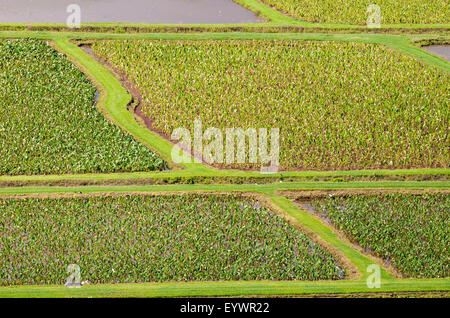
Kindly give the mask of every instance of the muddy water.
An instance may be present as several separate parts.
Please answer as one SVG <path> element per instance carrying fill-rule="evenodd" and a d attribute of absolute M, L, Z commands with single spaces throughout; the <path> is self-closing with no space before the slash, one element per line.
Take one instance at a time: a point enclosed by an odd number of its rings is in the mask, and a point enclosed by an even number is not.
<path fill-rule="evenodd" d="M 429 52 L 442 57 L 446 59 L 448 61 L 450 61 L 450 45 L 434 45 L 430 46 L 426 46 L 422 48 L 426 50 Z"/>
<path fill-rule="evenodd" d="M 81 9 L 81 23 L 90 23 L 121 22 L 126 23 L 181 24 L 230 23 L 263 22 L 255 14 L 230 0 L 0 0 L 0 23 L 65 23 L 70 13 L 66 13 L 69 4 L 78 4 Z"/>

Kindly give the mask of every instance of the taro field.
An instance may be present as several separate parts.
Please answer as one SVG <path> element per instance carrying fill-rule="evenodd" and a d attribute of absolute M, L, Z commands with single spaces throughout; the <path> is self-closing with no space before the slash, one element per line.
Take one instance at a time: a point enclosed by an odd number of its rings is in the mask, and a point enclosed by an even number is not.
<path fill-rule="evenodd" d="M 313 206 L 318 214 L 341 230 L 365 250 L 382 258 L 389 264 L 398 269 L 405 277 L 428 278 L 450 277 L 450 252 L 449 248 L 450 226 L 450 194 L 425 194 L 421 195 L 395 194 L 386 195 L 337 197 L 331 197 L 313 202 Z"/>
<path fill-rule="evenodd" d="M 102 10 L 93 10 L 84 0 L 65 9 L 65 0 L 56 6 L 49 0 L 36 7 L 41 14 L 33 16 L 29 0 L 14 0 L 0 8 L 0 222 L 0 298 L 59 297 L 73 298 L 158 297 L 194 304 L 188 297 L 286 297 L 298 312 L 298 297 L 450 297 L 450 197 L 450 124 L 449 0 L 379 0 L 382 27 L 367 28 L 369 0 L 225 0 L 203 1 L 179 0 L 171 11 L 172 1 L 96 1 Z M 251 19 L 248 23 L 207 23 L 205 19 L 225 18 L 235 11 Z M 4 22 L 14 16 L 29 19 L 61 19 L 61 23 Z M 175 144 L 190 143 L 182 160 Z M 119 13 L 130 16 L 130 22 L 116 23 L 107 19 L 121 19 Z M 279 140 L 269 135 L 260 132 L 279 129 Z M 172 305 L 163 310 L 182 312 L 180 306 Z M 156 23 L 165 17 L 179 24 Z M 179 13 L 200 24 L 189 24 Z M 204 10 L 182 10 L 193 6 Z"/>
<path fill-rule="evenodd" d="M 283 170 L 343 170 L 413 168 L 447 168 L 450 162 L 448 125 L 449 121 L 449 76 L 447 72 L 421 62 L 414 58 L 386 47 L 372 44 L 318 41 L 161 41 L 129 40 L 125 41 L 98 41 L 93 44 L 93 50 L 129 76 L 143 96 L 143 111 L 153 122 L 153 128 L 169 136 L 175 128 L 184 127 L 193 131 L 193 121 L 200 118 L 204 127 L 231 128 L 280 128 L 280 165 Z"/>
<path fill-rule="evenodd" d="M 140 171 L 163 170 L 167 164 L 156 154 L 138 142 L 128 133 L 120 129 L 101 115 L 95 105 L 96 90 L 83 73 L 63 55 L 48 45 L 44 41 L 30 39 L 26 40 L 4 40 L 0 42 L 0 175 L 21 175 Z"/>
<path fill-rule="evenodd" d="M 93 283 L 122 283 L 182 281 L 248 280 L 336 280 L 344 278 L 345 271 L 331 254 L 312 241 L 297 228 L 282 219 L 254 198 L 240 195 L 128 195 L 58 198 L 0 199 L 0 246 L 2 250 L 0 261 L 0 285 L 63 284 L 67 276 L 66 269 L 68 264 L 79 264 L 83 278 Z"/>
<path fill-rule="evenodd" d="M 376 1 L 366 0 L 265 0 L 261 1 L 288 15 L 303 21 L 318 23 L 326 23 L 349 24 L 365 25 L 368 17 L 368 7 L 372 4 L 376 4 L 380 7 L 381 21 L 384 24 L 448 24 L 450 21 L 450 8 L 448 0 L 379 0 Z"/>

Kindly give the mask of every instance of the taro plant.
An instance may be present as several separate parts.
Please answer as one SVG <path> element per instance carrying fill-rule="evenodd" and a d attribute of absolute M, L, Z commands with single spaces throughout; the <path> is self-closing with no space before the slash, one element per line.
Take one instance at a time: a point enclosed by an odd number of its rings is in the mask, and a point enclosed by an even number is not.
<path fill-rule="evenodd" d="M 82 280 L 88 280 L 93 283 L 121 283 L 177 281 L 254 280 L 318 280 L 343 278 L 344 272 L 330 253 L 313 242 L 297 228 L 291 225 L 260 204 L 257 199 L 236 195 L 171 195 L 155 196 L 131 195 L 67 198 L 0 199 L 0 285 L 43 284 L 63 284 L 68 276 L 66 269 L 69 264 L 75 264 L 80 267 Z"/>
<path fill-rule="evenodd" d="M 94 51 L 128 75 L 143 96 L 143 110 L 153 121 L 154 128 L 170 136 L 174 129 L 184 127 L 192 130 L 195 118 L 201 119 L 204 127 L 229 128 L 280 128 L 280 164 L 283 169 L 333 170 L 396 168 L 417 168 L 448 167 L 450 161 L 448 124 L 450 120 L 449 103 L 449 73 L 425 64 L 411 57 L 377 44 L 305 41 L 148 41 L 97 41 L 93 46 Z"/>
<path fill-rule="evenodd" d="M 0 41 L 0 175 L 19 175 L 136 171 L 159 170 L 166 168 L 166 163 L 153 152 L 103 117 L 96 108 L 95 101 L 96 90 L 81 71 L 64 56 L 42 41 L 29 39 L 13 41 L 7 40 Z"/>
<path fill-rule="evenodd" d="M 366 11 L 371 4 L 376 4 L 380 7 L 382 15 L 382 22 L 385 24 L 446 24 L 450 23 L 450 8 L 448 0 L 346 0 L 260 0 L 273 7 L 290 16 L 295 17 L 303 21 L 319 23 L 328 23 L 351 24 L 365 25 L 370 12 Z"/>
<path fill-rule="evenodd" d="M 317 201 L 313 205 L 316 211 L 355 241 L 362 247 L 383 258 L 407 277 L 427 278 L 450 277 L 450 252 L 449 248 L 450 226 L 450 196 L 446 194 L 428 194 L 420 195 L 398 194 L 388 194 L 386 195 L 339 197 L 331 197 Z"/>

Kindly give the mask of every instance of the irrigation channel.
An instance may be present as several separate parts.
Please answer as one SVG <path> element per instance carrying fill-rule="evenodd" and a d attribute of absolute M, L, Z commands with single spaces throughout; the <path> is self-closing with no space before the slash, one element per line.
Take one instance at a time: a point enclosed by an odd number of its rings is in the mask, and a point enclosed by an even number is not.
<path fill-rule="evenodd" d="M 407 279 L 398 277 L 383 263 L 360 250 L 344 239 L 324 222 L 315 217 L 285 193 L 289 191 L 355 191 L 361 194 L 371 191 L 388 191 L 449 192 L 450 168 L 349 171 L 289 171 L 267 176 L 254 171 L 220 170 L 196 163 L 175 166 L 169 171 L 101 174 L 15 176 L 0 176 L 0 197 L 23 196 L 62 196 L 128 193 L 209 193 L 240 192 L 257 194 L 265 198 L 272 206 L 297 222 L 309 233 L 317 236 L 349 262 L 355 272 L 353 276 L 339 281 L 240 281 L 182 282 L 87 285 L 73 290 L 60 285 L 0 287 L 0 297 L 137 297 L 295 295 L 410 292 L 450 292 L 450 278 L 422 279 Z M 427 64 L 450 72 L 447 49 L 428 47 L 424 49 L 413 43 L 418 40 L 443 39 L 448 41 L 449 25 L 421 26 L 425 31 L 417 31 L 418 26 L 404 24 L 402 34 L 388 34 L 391 29 L 370 32 L 356 25 L 350 33 L 334 32 L 335 25 L 313 25 L 285 16 L 256 0 L 242 0 L 253 12 L 229 0 L 187 1 L 180 0 L 78 1 L 81 7 L 87 7 L 83 22 L 112 23 L 116 22 L 143 23 L 151 23 L 156 32 L 118 33 L 114 28 L 121 28 L 122 24 L 111 24 L 111 32 L 62 29 L 58 33 L 47 29 L 26 30 L 30 23 L 66 23 L 66 6 L 73 1 L 40 1 L 38 7 L 35 1 L 19 0 L 4 0 L 1 7 L 0 22 L 9 29 L 0 30 L 0 38 L 35 38 L 49 41 L 81 69 L 97 87 L 100 93 L 97 106 L 114 123 L 157 152 L 168 161 L 173 147 L 168 141 L 139 124 L 127 107 L 132 97 L 112 73 L 78 46 L 75 41 L 90 41 L 110 39 L 185 40 L 274 39 L 332 41 L 352 41 L 384 45 L 418 59 Z M 273 27 L 274 32 L 232 32 L 228 29 L 223 32 L 211 32 L 211 26 L 199 27 L 200 23 L 249 23 L 256 27 Z M 196 33 L 179 33 L 158 29 L 157 23 L 192 23 L 198 29 Z M 369 289 L 366 283 L 368 266 L 375 263 L 381 266 L 381 289 Z M 287 32 L 282 27 L 305 26 L 327 28 L 327 32 Z M 264 23 L 254 12 L 258 13 L 268 23 Z M 235 24 L 227 27 L 242 27 L 242 24 Z M 109 10 L 104 9 L 107 1 Z"/>

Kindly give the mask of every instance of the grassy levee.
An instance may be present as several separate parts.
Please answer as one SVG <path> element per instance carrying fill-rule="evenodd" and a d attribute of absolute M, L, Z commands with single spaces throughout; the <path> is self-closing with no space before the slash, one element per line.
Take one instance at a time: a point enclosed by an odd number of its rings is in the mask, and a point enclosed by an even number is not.
<path fill-rule="evenodd" d="M 307 227 L 341 252 L 355 265 L 364 278 L 371 274 L 367 272 L 367 267 L 375 263 L 374 262 L 340 240 L 334 232 L 320 221 L 307 213 L 308 212 L 303 211 L 293 204 L 289 199 L 279 196 L 272 196 L 271 199 L 275 204 L 299 221 L 302 225 Z M 381 279 L 386 280 L 392 279 L 392 277 L 386 270 L 380 267 Z"/>
<path fill-rule="evenodd" d="M 393 177 L 399 176 L 407 178 L 413 178 L 417 176 L 430 176 L 446 178 L 450 173 L 449 169 L 411 169 L 389 170 L 362 170 L 340 171 L 300 171 L 282 172 L 270 174 L 263 174 L 255 172 L 232 170 L 195 169 L 183 170 L 174 170 L 162 172 L 144 172 L 122 173 L 86 174 L 41 175 L 25 176 L 0 176 L 0 182 L 11 183 L 24 183 L 31 182 L 42 183 L 63 182 L 106 181 L 104 182 L 123 181 L 133 181 L 169 179 L 202 177 L 209 178 L 233 177 L 252 178 L 305 178 L 314 180 L 314 178 L 369 177 L 383 178 L 392 176 Z"/>
<path fill-rule="evenodd" d="M 418 35 L 410 34 L 399 35 L 379 34 L 373 34 L 361 33 L 353 34 L 307 33 L 274 33 L 252 32 L 213 32 L 191 33 L 121 33 L 84 32 L 62 31 L 0 31 L 0 38 L 32 38 L 50 40 L 65 40 L 70 39 L 93 40 L 123 40 L 127 39 L 158 40 L 239 40 L 248 40 L 252 39 L 259 40 L 273 40 L 277 39 L 284 40 L 314 40 L 359 41 L 367 43 L 375 43 L 382 44 L 385 42 L 398 42 L 401 48 L 408 41 L 422 39 L 432 39 L 437 37 L 433 34 L 422 34 Z M 450 35 L 441 35 L 441 39 L 449 39 Z"/>
<path fill-rule="evenodd" d="M 261 17 L 267 21 L 278 25 L 291 24 L 295 24 L 299 23 L 299 20 L 285 15 L 284 14 L 257 0 L 233 0 L 233 1 L 254 12 Z"/>
<path fill-rule="evenodd" d="M 315 294 L 337 294 L 387 292 L 444 291 L 450 291 L 450 279 L 395 279 L 395 280 L 381 280 L 381 288 L 368 288 L 365 280 L 351 281 L 319 281 L 315 282 L 295 281 L 257 281 L 201 282 L 153 283 L 131 284 L 120 284 L 86 285 L 80 288 L 68 288 L 64 286 L 22 286 L 0 287 L 0 298 L 16 298 L 20 297 L 33 298 L 50 297 L 54 298 L 77 297 L 166 297 L 225 296 L 277 296 Z"/>
<path fill-rule="evenodd" d="M 424 50 L 419 47 L 412 44 L 410 39 L 403 38 L 398 40 L 395 40 L 391 38 L 387 38 L 377 44 L 388 46 L 405 54 L 410 55 L 430 65 L 444 70 L 450 73 L 450 64 L 448 61 L 441 57 L 428 52 L 428 51 Z"/>
<path fill-rule="evenodd" d="M 331 189 L 424 189 L 450 189 L 450 182 L 444 181 L 394 181 L 390 182 L 378 181 L 372 181 L 370 182 L 298 182 L 259 184 L 184 184 L 162 185 L 137 185 L 115 186 L 76 186 L 72 187 L 62 186 L 38 186 L 8 187 L 0 188 L 0 195 L 50 194 L 77 193 L 121 193 L 144 192 L 150 193 L 167 192 L 193 192 L 197 191 L 202 192 L 231 192 L 235 191 L 246 192 L 256 192 L 266 194 L 273 194 L 277 191 L 290 190 L 308 190 Z"/>
<path fill-rule="evenodd" d="M 139 125 L 135 120 L 133 116 L 128 110 L 126 106 L 131 100 L 130 94 L 124 89 L 113 75 L 98 62 L 88 57 L 80 48 L 66 40 L 55 40 L 56 45 L 67 54 L 76 59 L 85 69 L 89 70 L 90 74 L 94 77 L 103 88 L 106 93 L 106 98 L 102 99 L 103 103 L 100 103 L 99 107 L 103 107 L 107 111 L 110 118 L 115 124 L 131 133 L 137 139 L 145 144 L 158 151 L 165 160 L 169 161 L 171 150 L 171 146 L 168 142 L 151 131 Z"/>

